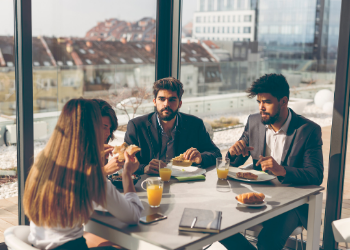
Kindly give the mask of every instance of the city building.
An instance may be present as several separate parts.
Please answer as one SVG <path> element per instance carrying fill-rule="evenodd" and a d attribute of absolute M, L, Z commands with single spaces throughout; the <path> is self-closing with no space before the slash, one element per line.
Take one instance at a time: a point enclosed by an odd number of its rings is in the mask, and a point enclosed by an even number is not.
<path fill-rule="evenodd" d="M 232 0 L 197 0 L 197 10 L 193 16 L 193 28 L 192 37 L 197 39 L 208 40 L 235 41 L 254 41 L 256 38 L 256 5 L 255 1 L 247 0 L 240 0 L 236 1 Z"/>

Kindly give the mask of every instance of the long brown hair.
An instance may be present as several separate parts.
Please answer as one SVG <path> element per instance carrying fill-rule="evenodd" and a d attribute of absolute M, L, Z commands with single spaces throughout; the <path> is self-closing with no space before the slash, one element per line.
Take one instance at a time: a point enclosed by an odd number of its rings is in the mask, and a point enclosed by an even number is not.
<path fill-rule="evenodd" d="M 114 135 L 113 132 L 117 129 L 118 125 L 118 122 L 116 114 L 114 110 L 111 105 L 107 102 L 101 99 L 91 99 L 94 100 L 99 106 L 101 111 L 101 115 L 103 116 L 107 116 L 109 117 L 111 122 L 110 133 L 109 137 L 107 138 L 107 142 L 104 143 L 106 143 L 110 142 L 109 141 L 114 139 Z"/>
<path fill-rule="evenodd" d="M 38 226 L 55 227 L 60 227 L 64 228 L 69 227 L 79 226 L 88 221 L 93 211 L 93 201 L 101 205 L 105 205 L 106 195 L 106 186 L 105 179 L 102 168 L 103 148 L 101 122 L 101 112 L 96 102 L 82 98 L 78 99 L 73 99 L 67 102 L 63 109 L 51 138 L 44 149 L 38 156 L 29 173 L 26 183 L 23 201 L 25 214 Z"/>

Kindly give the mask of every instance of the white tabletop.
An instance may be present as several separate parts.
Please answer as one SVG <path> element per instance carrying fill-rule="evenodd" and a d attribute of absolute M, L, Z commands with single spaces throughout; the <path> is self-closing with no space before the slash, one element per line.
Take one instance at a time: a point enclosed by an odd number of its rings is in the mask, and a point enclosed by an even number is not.
<path fill-rule="evenodd" d="M 242 182 L 231 179 L 224 181 L 218 180 L 215 167 L 207 169 L 206 181 L 180 182 L 173 178 L 169 183 L 165 183 L 161 204 L 159 208 L 150 208 L 148 204 L 146 192 L 140 186 L 141 182 L 149 176 L 144 175 L 140 181 L 136 184 L 136 189 L 141 200 L 145 208 L 143 215 L 159 212 L 169 216 L 166 220 L 161 221 L 147 225 L 129 226 L 119 221 L 108 213 L 99 212 L 95 212 L 90 221 L 100 224 L 110 229 L 149 243 L 156 246 L 167 249 L 177 249 L 196 244 L 201 241 L 209 241 L 213 238 L 213 234 L 203 233 L 184 233 L 178 231 L 178 227 L 184 208 L 192 208 L 209 209 L 222 211 L 222 222 L 220 235 L 216 235 L 217 239 L 224 238 L 231 234 L 232 230 L 236 228 L 247 226 L 249 222 L 254 222 L 262 218 L 268 219 L 281 213 L 282 210 L 288 211 L 292 205 L 299 201 L 301 205 L 307 202 L 310 195 L 316 194 L 325 188 L 317 186 L 293 186 L 283 185 L 276 179 L 270 182 L 255 184 Z M 236 195 L 248 192 L 261 192 L 265 194 L 267 205 L 261 208 L 249 208 L 239 205 L 235 199 Z M 120 241 L 116 240 L 117 245 Z"/>

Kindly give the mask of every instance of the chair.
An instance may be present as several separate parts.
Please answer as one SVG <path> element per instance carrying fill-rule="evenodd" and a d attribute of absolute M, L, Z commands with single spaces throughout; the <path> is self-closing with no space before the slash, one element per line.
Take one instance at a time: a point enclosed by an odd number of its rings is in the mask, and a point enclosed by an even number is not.
<path fill-rule="evenodd" d="M 245 230 L 244 234 L 245 238 L 247 234 L 256 238 L 257 238 L 259 234 L 263 227 L 261 224 L 259 224 L 257 225 Z M 303 250 L 303 235 L 302 233 L 304 228 L 301 225 L 294 230 L 290 236 L 295 236 L 296 240 L 296 245 L 295 250 L 299 249 L 298 248 L 298 236 L 300 233 L 301 237 L 301 249 Z"/>
<path fill-rule="evenodd" d="M 28 236 L 30 231 L 29 226 L 14 226 L 5 230 L 4 234 L 5 242 L 9 250 L 38 250 L 38 248 L 32 247 L 30 243 L 28 241 Z"/>
<path fill-rule="evenodd" d="M 348 243 L 350 243 L 350 229 L 349 231 L 350 223 L 350 218 L 347 218 L 338 220 L 332 222 L 332 226 L 334 237 L 336 242 L 345 242 L 347 250 L 349 248 Z"/>

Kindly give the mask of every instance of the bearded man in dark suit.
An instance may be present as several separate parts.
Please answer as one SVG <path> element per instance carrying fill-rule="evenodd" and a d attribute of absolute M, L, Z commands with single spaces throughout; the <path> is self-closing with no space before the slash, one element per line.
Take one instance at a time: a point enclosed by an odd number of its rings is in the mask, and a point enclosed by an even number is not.
<path fill-rule="evenodd" d="M 289 94 L 289 86 L 284 76 L 277 74 L 269 74 L 257 79 L 247 91 L 251 98 L 257 96 L 257 100 L 260 113 L 250 115 L 241 138 L 229 149 L 227 155 L 230 159 L 232 165 L 236 167 L 243 165 L 250 156 L 252 157 L 254 169 L 266 171 L 270 174 L 275 175 L 282 184 L 303 185 L 320 185 L 323 180 L 323 164 L 321 130 L 320 126 L 302 116 L 295 113 L 292 109 L 288 108 Z M 291 233 L 299 226 L 303 226 L 307 228 L 308 205 L 306 204 L 278 216 L 263 223 L 263 228 L 259 234 L 257 246 L 259 250 L 278 250 L 282 249 Z M 256 249 L 253 245 L 248 242 L 240 233 L 227 238 L 220 242 L 228 249 L 240 249 L 245 250 Z"/>

